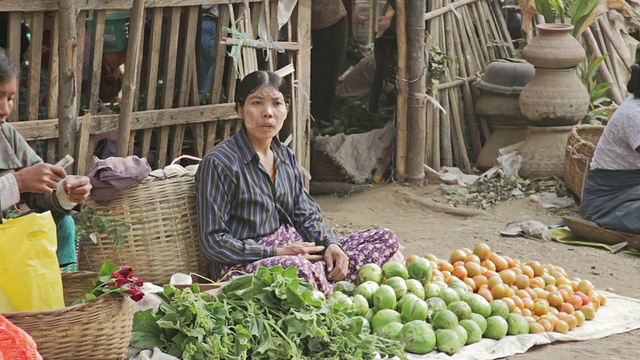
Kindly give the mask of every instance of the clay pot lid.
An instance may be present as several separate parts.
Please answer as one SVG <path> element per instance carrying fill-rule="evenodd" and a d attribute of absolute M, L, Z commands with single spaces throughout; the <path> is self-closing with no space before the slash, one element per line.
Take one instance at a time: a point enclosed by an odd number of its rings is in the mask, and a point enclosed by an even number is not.
<path fill-rule="evenodd" d="M 492 61 L 486 68 L 483 77 L 476 85 L 478 88 L 498 93 L 514 95 L 520 94 L 525 85 L 531 81 L 535 74 L 534 66 L 522 59 L 500 59 Z"/>

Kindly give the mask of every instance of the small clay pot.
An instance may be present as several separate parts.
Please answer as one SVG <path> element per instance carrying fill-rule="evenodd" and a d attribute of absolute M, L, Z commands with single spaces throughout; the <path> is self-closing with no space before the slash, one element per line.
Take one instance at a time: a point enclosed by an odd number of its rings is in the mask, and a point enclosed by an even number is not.
<path fill-rule="evenodd" d="M 540 24 L 535 27 L 538 29 L 538 34 L 523 50 L 523 58 L 536 67 L 559 69 L 574 67 L 584 61 L 586 55 L 585 51 L 579 42 L 571 35 L 572 25 L 551 23 L 549 24 Z"/>

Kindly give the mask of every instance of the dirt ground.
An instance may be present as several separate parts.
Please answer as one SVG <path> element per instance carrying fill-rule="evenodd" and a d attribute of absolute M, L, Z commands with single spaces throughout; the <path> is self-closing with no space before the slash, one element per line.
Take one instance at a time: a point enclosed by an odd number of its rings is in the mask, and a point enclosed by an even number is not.
<path fill-rule="evenodd" d="M 357 191 L 319 195 L 312 184 L 312 192 L 322 208 L 327 223 L 340 231 L 361 230 L 378 224 L 394 230 L 401 244 L 403 255 L 431 253 L 439 257 L 448 259 L 453 250 L 463 247 L 473 248 L 478 242 L 488 243 L 492 250 L 525 261 L 535 260 L 561 266 L 572 276 L 588 279 L 599 289 L 605 289 L 627 297 L 640 298 L 640 257 L 621 253 L 613 254 L 606 250 L 584 246 L 569 246 L 552 241 L 534 240 L 523 237 L 501 237 L 500 232 L 507 222 L 533 220 L 549 224 L 562 218 L 527 198 L 513 199 L 499 204 L 488 210 L 470 210 L 462 216 L 449 213 L 448 204 L 441 207 L 428 205 L 432 201 L 443 201 L 441 189 L 436 184 L 418 188 L 390 184 L 386 185 L 353 187 Z M 640 359 L 640 329 L 630 332 L 611 336 L 601 339 L 578 342 L 559 342 L 532 348 L 528 352 L 510 357 L 517 360 L 550 358 L 559 359 Z M 576 216 L 576 208 L 570 208 L 567 212 Z"/>

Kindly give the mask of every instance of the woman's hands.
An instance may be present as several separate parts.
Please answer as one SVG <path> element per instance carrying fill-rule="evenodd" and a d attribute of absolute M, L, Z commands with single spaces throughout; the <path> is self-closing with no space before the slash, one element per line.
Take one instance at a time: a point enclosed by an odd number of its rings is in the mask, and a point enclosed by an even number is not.
<path fill-rule="evenodd" d="M 301 241 L 290 244 L 285 247 L 277 249 L 277 256 L 288 255 L 303 255 L 305 259 L 309 260 L 313 262 L 317 261 L 322 260 L 322 255 L 317 254 L 325 249 L 324 246 L 319 246 L 312 242 L 303 242 Z"/>
<path fill-rule="evenodd" d="M 26 192 L 51 194 L 56 188 L 58 182 L 67 175 L 66 170 L 62 167 L 44 163 L 41 163 L 25 168 L 14 173 L 14 176 L 18 185 L 20 193 Z"/>
<path fill-rule="evenodd" d="M 88 177 L 84 176 L 69 176 L 64 180 L 63 187 L 70 201 L 74 203 L 82 203 L 89 197 L 92 186 Z"/>
<path fill-rule="evenodd" d="M 334 281 L 338 281 L 342 280 L 346 277 L 348 268 L 349 258 L 340 247 L 336 244 L 330 244 L 327 248 L 324 255 L 324 259 L 327 267 L 328 275 L 328 279 Z"/>
<path fill-rule="evenodd" d="M 334 281 L 340 281 L 346 277 L 348 268 L 349 258 L 337 244 L 331 244 L 325 249 L 324 246 L 319 246 L 312 242 L 295 242 L 285 247 L 277 249 L 277 256 L 290 255 L 303 255 L 308 260 L 314 262 L 324 259 L 328 273 L 328 279 Z M 316 254 L 324 250 L 325 250 L 324 257 L 322 255 Z"/>

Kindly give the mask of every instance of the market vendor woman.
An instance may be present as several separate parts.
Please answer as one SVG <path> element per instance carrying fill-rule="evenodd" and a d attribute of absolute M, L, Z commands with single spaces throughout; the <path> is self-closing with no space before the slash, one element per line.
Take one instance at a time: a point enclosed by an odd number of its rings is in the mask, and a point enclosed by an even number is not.
<path fill-rule="evenodd" d="M 64 168 L 46 163 L 40 158 L 11 124 L 6 122 L 14 107 L 15 95 L 18 90 L 19 67 L 8 55 L 4 49 L 0 48 L 0 204 L 3 211 L 17 203 L 25 203 L 31 209 L 37 211 L 51 210 L 57 226 L 58 244 L 57 252 L 59 264 L 63 266 L 77 262 L 75 246 L 75 223 L 69 214 L 78 204 L 83 202 L 88 196 L 92 187 L 87 177 L 79 176 L 68 177 Z"/>
<path fill-rule="evenodd" d="M 586 180 L 580 207 L 580 213 L 583 218 L 594 222 L 607 229 L 640 234 L 640 63 L 636 62 L 631 68 L 632 74 L 627 86 L 629 92 L 634 94 L 625 100 L 615 112 L 607 124 L 596 148 L 591 164 L 591 170 Z"/>
<path fill-rule="evenodd" d="M 256 71 L 246 76 L 237 87 L 235 99 L 237 112 L 243 123 L 242 129 L 213 148 L 203 159 L 196 174 L 196 186 L 198 206 L 198 227 L 202 251 L 211 263 L 212 277 L 217 280 L 227 280 L 234 276 L 255 272 L 259 266 L 269 267 L 280 265 L 285 268 L 296 265 L 299 276 L 327 295 L 331 293 L 334 282 L 341 280 L 356 282 L 359 268 L 364 264 L 373 262 L 382 265 L 394 255 L 398 248 L 398 243 L 393 231 L 377 227 L 339 238 L 333 230 L 325 227 L 319 206 L 307 191 L 293 152 L 276 138 L 288 114 L 290 97 L 286 82 L 273 72 Z"/>

